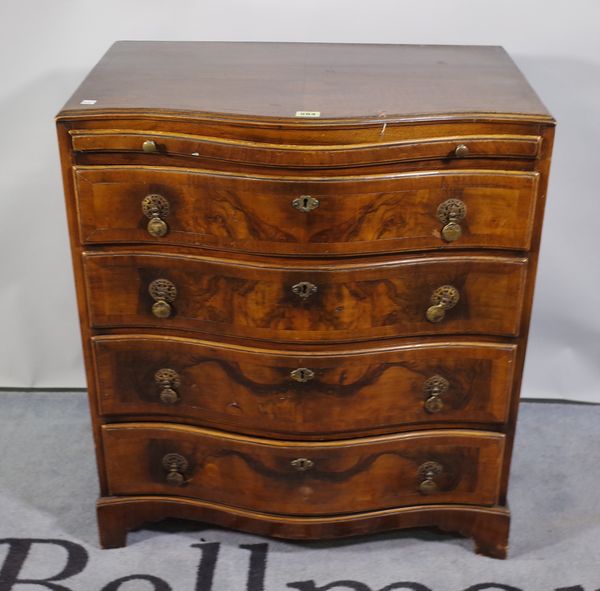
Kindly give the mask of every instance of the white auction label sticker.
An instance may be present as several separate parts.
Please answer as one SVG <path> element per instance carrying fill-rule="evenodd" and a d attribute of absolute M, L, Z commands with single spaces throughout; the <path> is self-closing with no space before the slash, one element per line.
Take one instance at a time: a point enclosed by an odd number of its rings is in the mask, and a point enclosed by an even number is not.
<path fill-rule="evenodd" d="M 92 105 L 96 104 L 97 100 L 95 99 L 85 99 L 80 102 L 81 105 Z"/>
<path fill-rule="evenodd" d="M 297 111 L 295 115 L 296 117 L 317 118 L 321 116 L 321 112 L 319 111 Z"/>

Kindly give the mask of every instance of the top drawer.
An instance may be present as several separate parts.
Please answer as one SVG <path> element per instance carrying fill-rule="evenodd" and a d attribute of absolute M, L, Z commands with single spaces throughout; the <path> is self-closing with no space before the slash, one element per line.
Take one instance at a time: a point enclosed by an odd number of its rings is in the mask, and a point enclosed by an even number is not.
<path fill-rule="evenodd" d="M 153 155 L 188 156 L 193 159 L 199 156 L 261 166 L 311 168 L 333 168 L 401 162 L 474 158 L 500 158 L 537 159 L 542 139 L 535 135 L 510 135 L 504 134 L 462 135 L 390 141 L 372 141 L 364 143 L 311 145 L 273 143 L 155 131 L 117 130 L 71 130 L 73 149 L 77 152 L 121 152 L 144 153 Z"/>
<path fill-rule="evenodd" d="M 288 255 L 361 254 L 447 248 L 478 248 L 529 249 L 536 202 L 538 173 L 530 172 L 473 170 L 342 177 L 315 177 L 248 175 L 166 167 L 107 166 L 74 168 L 81 241 L 85 244 L 139 243 L 206 247 L 232 251 Z"/>

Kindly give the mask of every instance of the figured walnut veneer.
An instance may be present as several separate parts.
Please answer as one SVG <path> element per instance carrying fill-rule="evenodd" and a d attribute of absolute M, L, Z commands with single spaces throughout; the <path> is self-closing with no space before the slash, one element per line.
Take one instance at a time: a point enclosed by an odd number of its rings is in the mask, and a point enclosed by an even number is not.
<path fill-rule="evenodd" d="M 141 202 L 148 193 L 161 195 L 169 202 L 169 212 L 165 220 L 170 228 L 161 243 L 180 246 L 199 246 L 266 254 L 301 254 L 305 255 L 386 253 L 441 248 L 529 248 L 532 230 L 532 216 L 536 203 L 538 174 L 521 172 L 452 171 L 427 174 L 411 173 L 352 177 L 341 180 L 332 178 L 252 176 L 164 168 L 114 167 L 77 167 L 75 171 L 81 235 L 85 244 L 118 243 L 152 243 L 153 239 L 140 219 Z M 463 223 L 464 239 L 447 244 L 441 235 L 442 225 L 437 216 L 438 207 L 448 199 L 461 199 L 468 212 Z M 311 212 L 298 212 L 291 203 L 301 194 L 317 200 L 318 206 Z"/>
<path fill-rule="evenodd" d="M 155 416 L 178 422 L 204 423 L 241 432 L 291 438 L 333 439 L 352 434 L 365 435 L 375 432 L 394 432 L 418 425 L 464 423 L 502 425 L 507 418 L 516 352 L 516 345 L 449 340 L 408 343 L 401 342 L 385 347 L 353 348 L 339 351 L 268 350 L 174 337 L 161 337 L 141 334 L 97 336 L 93 338 L 96 372 L 101 394 L 97 399 L 103 416 Z M 178 403 L 167 405 L 160 400 L 160 389 L 155 380 L 155 373 L 162 367 L 178 369 Z M 440 395 L 444 408 L 436 413 L 425 412 L 424 405 L 428 396 L 425 387 L 427 380 L 438 375 L 448 380 L 448 389 Z M 306 368 L 314 374 L 305 383 L 290 378 L 297 368 Z"/>

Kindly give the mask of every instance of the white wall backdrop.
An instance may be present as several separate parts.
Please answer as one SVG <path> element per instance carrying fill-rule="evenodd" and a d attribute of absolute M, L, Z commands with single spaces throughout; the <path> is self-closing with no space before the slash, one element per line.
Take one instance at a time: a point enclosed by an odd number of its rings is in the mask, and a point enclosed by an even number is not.
<path fill-rule="evenodd" d="M 35 0 L 1 1 L 0 6 L 0 321 L 0 387 L 84 387 L 84 381 L 53 118 L 72 91 L 115 39 L 353 42 L 464 44 L 504 45 L 559 121 L 523 396 L 600 402 L 600 267 L 598 263 L 600 219 L 600 41 L 600 3 L 596 0 L 504 0 L 492 3 L 479 0 L 367 0 L 303 0 L 299 2 L 273 0 Z"/>

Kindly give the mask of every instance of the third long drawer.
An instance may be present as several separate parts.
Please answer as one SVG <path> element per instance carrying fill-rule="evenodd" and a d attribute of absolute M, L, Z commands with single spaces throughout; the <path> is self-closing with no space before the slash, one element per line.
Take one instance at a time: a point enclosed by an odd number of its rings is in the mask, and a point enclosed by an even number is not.
<path fill-rule="evenodd" d="M 100 414 L 107 417 L 137 417 L 145 419 L 155 417 L 265 436 L 296 438 L 331 438 L 393 431 L 403 428 L 443 427 L 450 424 L 479 425 L 499 425 L 505 422 L 510 402 L 517 344 L 451 339 L 439 339 L 360 346 L 286 350 L 254 347 L 153 334 L 97 335 L 93 340 Z"/>

